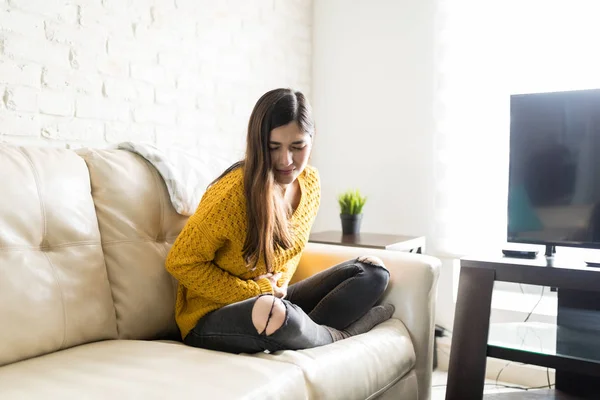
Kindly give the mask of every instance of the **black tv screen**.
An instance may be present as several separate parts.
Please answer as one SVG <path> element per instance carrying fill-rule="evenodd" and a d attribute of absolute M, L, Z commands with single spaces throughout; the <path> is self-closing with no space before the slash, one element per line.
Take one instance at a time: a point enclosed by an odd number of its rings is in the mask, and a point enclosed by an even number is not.
<path fill-rule="evenodd" d="M 510 107 L 510 161 L 508 203 L 508 242 L 600 248 L 600 89 L 562 92 L 512 95 Z"/>

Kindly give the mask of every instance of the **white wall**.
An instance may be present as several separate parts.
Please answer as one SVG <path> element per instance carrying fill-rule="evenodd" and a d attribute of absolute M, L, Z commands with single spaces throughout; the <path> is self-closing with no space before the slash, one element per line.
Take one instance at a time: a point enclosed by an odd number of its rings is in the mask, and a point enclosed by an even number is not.
<path fill-rule="evenodd" d="M 458 280 L 457 260 L 436 251 L 436 230 L 434 224 L 434 139 L 435 31 L 436 17 L 435 0 L 318 0 L 314 2 L 313 61 L 313 104 L 317 126 L 317 135 L 312 161 L 319 169 L 322 177 L 322 206 L 313 230 L 340 229 L 336 195 L 347 188 L 357 187 L 370 197 L 364 211 L 363 231 L 427 235 L 428 253 L 441 258 L 442 265 L 437 294 L 436 323 L 452 330 L 454 318 L 454 295 Z M 501 289 L 494 292 L 491 320 L 496 323 L 522 321 L 537 303 L 536 311 L 530 321 L 549 322 L 555 320 L 556 296 L 546 293 L 540 303 L 540 288 L 500 283 Z M 512 364 L 502 372 L 502 380 L 529 385 L 545 384 L 546 369 L 532 372 Z M 488 361 L 488 372 L 496 374 L 506 363 Z M 446 339 L 445 353 L 449 352 L 450 340 Z"/>
<path fill-rule="evenodd" d="M 319 0 L 314 2 L 313 81 L 313 104 L 317 127 L 317 133 L 312 163 L 319 168 L 323 182 L 321 208 L 313 230 L 340 229 L 337 194 L 349 188 L 358 188 L 369 198 L 364 210 L 363 231 L 420 235 L 431 234 L 433 198 L 433 99 L 434 7 L 433 0 Z"/>
<path fill-rule="evenodd" d="M 253 105 L 262 93 L 275 87 L 295 87 L 310 94 L 311 76 L 311 55 L 312 5 L 310 0 L 35 0 L 0 0 L 0 141 L 15 143 L 75 147 L 85 145 L 100 146 L 127 140 L 142 140 L 163 145 L 178 144 L 193 149 L 199 146 L 232 155 L 243 149 L 248 118 Z"/>
<path fill-rule="evenodd" d="M 435 5 L 433 0 L 319 0 L 314 3 L 313 78 L 313 102 L 317 126 L 317 135 L 312 162 L 319 168 L 323 182 L 321 209 L 313 230 L 340 229 L 336 195 L 345 189 L 357 187 L 369 197 L 364 210 L 363 231 L 406 234 L 427 236 L 429 252 L 435 254 L 433 157 L 434 153 L 433 134 Z M 454 310 L 452 262 L 446 261 L 442 269 L 438 287 L 437 322 L 452 330 Z"/>

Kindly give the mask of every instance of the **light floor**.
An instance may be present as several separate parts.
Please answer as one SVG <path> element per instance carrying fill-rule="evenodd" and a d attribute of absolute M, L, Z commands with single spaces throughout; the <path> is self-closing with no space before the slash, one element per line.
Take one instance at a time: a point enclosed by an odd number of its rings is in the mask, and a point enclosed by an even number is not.
<path fill-rule="evenodd" d="M 432 395 L 431 400 L 445 400 L 447 376 L 447 371 L 437 370 L 433 372 L 432 383 Z M 518 389 L 503 387 L 499 385 L 506 385 L 514 386 L 516 385 L 502 382 L 498 382 L 498 386 L 496 386 L 496 382 L 492 380 L 486 380 L 486 385 L 484 391 L 484 393 L 488 394 L 493 393 L 498 393 L 518 391 Z"/>

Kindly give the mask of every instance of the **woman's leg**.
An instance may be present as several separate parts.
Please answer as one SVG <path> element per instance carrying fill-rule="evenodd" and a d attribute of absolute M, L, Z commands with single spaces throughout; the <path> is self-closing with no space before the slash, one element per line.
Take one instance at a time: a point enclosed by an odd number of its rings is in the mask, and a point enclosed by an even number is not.
<path fill-rule="evenodd" d="M 381 297 L 387 287 L 389 280 L 389 272 L 384 266 L 382 261 L 375 257 L 359 257 L 332 267 L 289 287 L 287 299 L 302 308 L 314 322 L 340 330 L 344 329 L 370 311 Z"/>
<path fill-rule="evenodd" d="M 289 300 L 281 300 L 267 294 L 223 307 L 204 316 L 186 337 L 184 342 L 189 345 L 214 350 L 236 353 L 253 353 L 267 350 L 271 352 L 288 349 L 294 350 L 320 346 L 354 335 L 366 332 L 379 323 L 389 318 L 393 312 L 393 306 L 372 307 L 385 291 L 389 278 L 389 273 L 378 259 L 359 259 L 340 264 L 292 286 L 288 290 Z"/>
<path fill-rule="evenodd" d="M 269 295 L 264 295 L 240 302 L 225 306 L 204 316 L 186 337 L 184 342 L 191 346 L 233 353 L 255 353 L 267 350 L 271 352 L 287 349 L 295 350 L 314 347 L 328 344 L 334 341 L 329 329 L 312 321 L 301 308 L 286 300 L 282 300 Z"/>

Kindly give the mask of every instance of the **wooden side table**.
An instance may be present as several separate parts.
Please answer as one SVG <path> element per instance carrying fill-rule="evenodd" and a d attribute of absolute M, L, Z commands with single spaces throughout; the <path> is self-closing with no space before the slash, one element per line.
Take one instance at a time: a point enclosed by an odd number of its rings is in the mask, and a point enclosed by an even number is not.
<path fill-rule="evenodd" d="M 309 242 L 336 245 L 356 247 L 370 248 L 409 252 L 422 254 L 425 250 L 426 241 L 424 236 L 413 236 L 370 233 L 361 233 L 357 235 L 343 235 L 341 231 L 324 231 L 322 232 L 310 233 Z"/>

